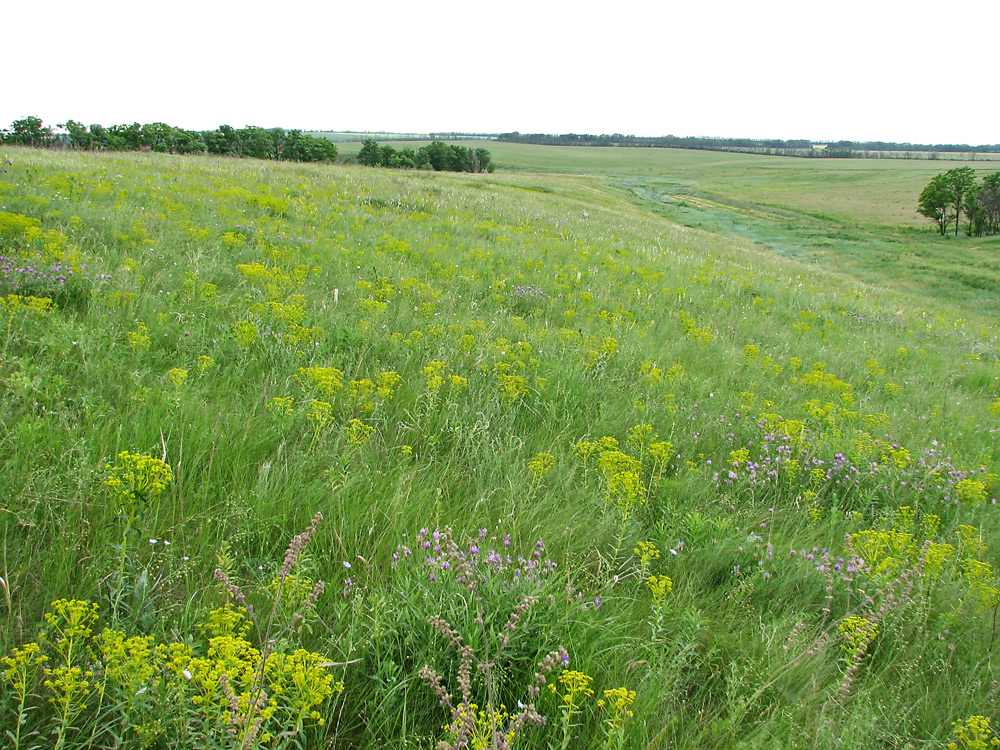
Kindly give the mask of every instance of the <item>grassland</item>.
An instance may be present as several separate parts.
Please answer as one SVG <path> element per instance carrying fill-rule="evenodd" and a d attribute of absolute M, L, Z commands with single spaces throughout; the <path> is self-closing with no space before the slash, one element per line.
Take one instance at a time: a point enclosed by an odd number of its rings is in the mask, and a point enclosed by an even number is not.
<path fill-rule="evenodd" d="M 945 298 L 987 315 L 1000 307 L 1000 238 L 941 237 L 925 218 L 916 214 L 916 198 L 933 175 L 968 163 L 943 160 L 807 159 L 671 149 L 553 147 L 483 141 L 502 171 L 589 175 L 609 189 L 621 191 L 677 223 L 747 240 L 765 249 L 859 279 L 927 297 L 927 301 Z M 979 172 L 995 171 L 999 166 L 993 161 L 977 164 Z"/>
<path fill-rule="evenodd" d="M 859 218 L 846 189 L 820 210 L 822 184 L 849 180 L 832 167 L 776 159 L 783 178 L 756 176 L 762 157 L 676 152 L 571 151 L 490 143 L 495 161 L 520 168 L 491 175 L 454 175 L 152 155 L 78 154 L 8 149 L 0 185 L 1 310 L 0 489 L 4 527 L 0 648 L 6 654 L 2 720 L 11 746 L 430 748 L 436 746 L 671 748 L 942 747 L 965 736 L 988 742 L 997 704 L 996 640 L 1000 374 L 993 290 L 961 296 L 877 259 L 842 264 L 802 249 L 782 252 L 736 230 L 740 223 L 789 244 L 803 218 L 934 248 L 930 236 L 896 227 L 899 168 L 915 184 L 947 165 L 857 163 L 859 190 L 886 194 L 889 207 Z M 799 173 L 804 198 L 779 185 Z M 947 242 L 961 267 L 969 243 Z"/>
<path fill-rule="evenodd" d="M 405 141 L 422 140 L 428 142 L 429 134 L 414 134 L 383 132 L 328 131 L 309 131 L 310 135 L 324 137 L 336 143 L 358 143 L 360 149 L 360 143 L 367 139 L 373 139 L 381 141 Z"/>

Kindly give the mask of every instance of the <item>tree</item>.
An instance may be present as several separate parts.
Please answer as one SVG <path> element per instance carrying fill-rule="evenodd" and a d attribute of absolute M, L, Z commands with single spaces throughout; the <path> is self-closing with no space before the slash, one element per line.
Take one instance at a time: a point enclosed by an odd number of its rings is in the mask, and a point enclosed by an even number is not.
<path fill-rule="evenodd" d="M 274 144 L 274 139 L 270 131 L 258 126 L 250 126 L 236 131 L 240 142 L 239 153 L 244 156 L 262 159 L 275 159 Z"/>
<path fill-rule="evenodd" d="M 943 236 L 951 218 L 951 213 L 954 202 L 954 192 L 952 184 L 946 174 L 942 173 L 935 176 L 923 190 L 918 199 L 918 213 L 936 222 Z"/>
<path fill-rule="evenodd" d="M 955 217 L 955 237 L 959 234 L 959 219 L 965 208 L 967 203 L 974 194 L 976 185 L 975 178 L 975 170 L 971 167 L 960 167 L 948 171 L 944 174 L 951 187 L 952 193 L 952 201 L 951 208 Z"/>
<path fill-rule="evenodd" d="M 338 151 L 336 146 L 326 138 L 310 136 L 298 130 L 289 130 L 287 134 L 287 140 L 282 157 L 288 160 L 306 162 L 335 161 Z"/>
<path fill-rule="evenodd" d="M 51 128 L 43 125 L 42 119 L 35 116 L 29 116 L 13 122 L 9 131 L 3 131 L 2 141 L 12 144 L 39 147 L 45 145 L 52 135 Z"/>
<path fill-rule="evenodd" d="M 444 142 L 439 141 L 435 141 L 430 144 L 419 149 L 419 151 L 425 153 L 428 161 L 434 171 L 446 171 L 450 169 L 450 160 L 448 148 Z"/>
<path fill-rule="evenodd" d="M 477 148 L 473 153 L 473 172 L 493 172 L 493 166 L 491 162 L 491 156 L 488 150 L 484 148 Z"/>
<path fill-rule="evenodd" d="M 58 126 L 67 129 L 69 136 L 71 148 L 83 150 L 89 150 L 92 148 L 93 138 L 85 125 L 71 119 Z"/>
<path fill-rule="evenodd" d="M 983 234 L 1000 234 L 1000 171 L 985 175 L 978 194 L 978 202 L 983 211 Z"/>
<path fill-rule="evenodd" d="M 381 165 L 381 150 L 377 142 L 372 139 L 367 139 L 362 142 L 362 147 L 357 156 L 357 163 L 366 166 L 375 167 Z"/>
<path fill-rule="evenodd" d="M 963 209 L 968 221 L 966 232 L 967 236 L 983 236 L 986 215 L 986 211 L 979 201 L 979 195 L 982 188 L 974 182 L 969 189 L 963 201 Z"/>
<path fill-rule="evenodd" d="M 174 133 L 174 128 L 162 122 L 144 124 L 141 129 L 141 137 L 143 142 L 153 151 L 163 153 L 172 153 L 173 149 Z"/>
<path fill-rule="evenodd" d="M 237 132 L 232 126 L 225 124 L 213 131 L 207 131 L 202 134 L 208 152 L 213 154 L 228 155 L 239 154 L 241 144 L 239 136 Z"/>
<path fill-rule="evenodd" d="M 108 128 L 108 143 L 107 145 L 110 150 L 140 150 L 144 146 L 150 145 L 144 137 L 142 130 L 143 126 L 136 122 L 130 125 L 114 125 Z"/>
<path fill-rule="evenodd" d="M 89 128 L 90 138 L 90 148 L 94 150 L 104 150 L 109 148 L 109 142 L 110 136 L 106 127 L 100 124 L 91 124 Z"/>

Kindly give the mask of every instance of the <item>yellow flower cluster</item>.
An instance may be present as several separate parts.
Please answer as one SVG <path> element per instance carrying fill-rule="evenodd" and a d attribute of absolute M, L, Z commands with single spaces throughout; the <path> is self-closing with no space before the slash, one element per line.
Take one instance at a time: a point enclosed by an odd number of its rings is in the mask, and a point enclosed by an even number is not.
<path fill-rule="evenodd" d="M 289 272 L 277 266 L 266 266 L 258 262 L 246 264 L 239 264 L 235 267 L 239 273 L 250 281 L 259 285 L 269 300 L 275 300 L 286 297 L 291 290 L 303 285 L 310 275 L 318 275 L 323 270 L 318 267 L 307 265 L 296 266 Z"/>
<path fill-rule="evenodd" d="M 914 566 L 923 555 L 924 573 L 933 581 L 946 574 L 962 580 L 971 595 L 971 599 L 980 611 L 992 608 L 1000 598 L 1000 590 L 991 565 L 981 559 L 987 550 L 978 528 L 961 524 L 956 533 L 958 540 L 957 546 L 933 540 L 941 527 L 941 518 L 932 514 L 925 514 L 920 521 L 918 530 L 914 510 L 909 506 L 903 506 L 897 510 L 893 527 L 881 530 L 865 530 L 848 536 L 850 551 L 862 560 L 871 574 L 883 577 L 897 577 L 905 568 Z"/>
<path fill-rule="evenodd" d="M 667 596 L 672 590 L 673 584 L 672 579 L 664 575 L 656 575 L 648 577 L 646 584 L 653 596 L 653 604 L 656 609 L 660 609 L 664 606 Z"/>
<path fill-rule="evenodd" d="M 18 314 L 32 314 L 39 317 L 43 317 L 57 308 L 51 298 L 46 297 L 24 296 L 10 293 L 6 297 L 0 296 L 0 317 L 7 317 L 9 321 Z"/>
<path fill-rule="evenodd" d="M 952 723 L 955 740 L 946 745 L 948 750 L 995 750 L 1000 747 L 1000 738 L 990 728 L 990 718 L 980 715 L 973 715 L 965 720 L 961 720 Z"/>
<path fill-rule="evenodd" d="M 452 392 L 467 388 L 468 382 L 466 378 L 453 374 L 448 374 L 448 366 L 446 362 L 438 360 L 434 360 L 427 363 L 421 370 L 421 374 L 423 375 L 428 393 L 436 396 L 447 383 Z"/>
<path fill-rule="evenodd" d="M 309 405 L 305 415 L 313 427 L 315 437 L 319 436 L 323 429 L 333 418 L 333 407 L 329 402 L 318 400 L 312 400 Z"/>
<path fill-rule="evenodd" d="M 597 705 L 604 710 L 606 717 L 605 721 L 609 729 L 623 728 L 626 721 L 635 715 L 631 709 L 636 697 L 636 692 L 623 687 L 603 690 L 603 698 L 599 700 Z"/>
<path fill-rule="evenodd" d="M 20 647 L 14 649 L 10 656 L 0 657 L 0 663 L 7 667 L 2 677 L 10 683 L 23 703 L 25 698 L 27 688 L 33 681 L 36 671 L 49 659 L 41 650 L 39 643 L 29 642 Z"/>
<path fill-rule="evenodd" d="M 558 681 L 562 686 L 561 690 L 554 684 L 549 685 L 550 691 L 560 697 L 565 707 L 572 711 L 582 703 L 587 698 L 593 695 L 595 691 L 590 687 L 593 681 L 592 677 L 582 672 L 574 670 L 565 670 L 558 676 Z"/>
<path fill-rule="evenodd" d="M 640 564 L 644 569 L 652 560 L 660 559 L 661 555 L 659 550 L 655 544 L 649 541 L 640 541 L 632 551 L 640 557 Z"/>
<path fill-rule="evenodd" d="M 962 480 L 955 486 L 954 491 L 957 498 L 961 503 L 970 507 L 975 507 L 986 501 L 988 496 L 987 485 L 985 482 L 966 478 Z"/>
<path fill-rule="evenodd" d="M 126 340 L 130 347 L 136 352 L 143 352 L 148 350 L 151 344 L 151 339 L 149 335 L 149 329 L 143 322 L 138 321 L 134 330 L 126 333 Z"/>
<path fill-rule="evenodd" d="M 115 465 L 107 464 L 104 469 L 109 472 L 103 484 L 126 511 L 137 500 L 147 501 L 159 495 L 173 479 L 170 467 L 163 461 L 154 457 L 142 454 L 133 454 L 123 450 L 118 454 Z"/>
<path fill-rule="evenodd" d="M 200 626 L 208 642 L 200 654 L 189 644 L 179 641 L 157 644 L 151 636 L 130 636 L 109 627 L 94 637 L 92 631 L 97 619 L 98 605 L 80 600 L 57 600 L 44 617 L 49 630 L 38 643 L 27 643 L 0 660 L 6 668 L 2 675 L 20 699 L 22 717 L 38 672 L 63 728 L 94 701 L 90 696 L 98 686 L 102 695 L 110 698 L 125 727 L 135 727 L 138 733 L 154 739 L 166 731 L 161 719 L 165 712 L 174 715 L 181 706 L 187 731 L 197 730 L 202 736 L 220 739 L 233 734 L 244 736 L 253 725 L 260 730 L 258 737 L 263 743 L 280 734 L 294 738 L 308 722 L 324 723 L 317 707 L 345 688 L 328 673 L 328 659 L 307 650 L 261 652 L 246 639 L 250 627 L 245 610 L 228 605 L 211 612 Z M 300 599 L 312 590 L 311 581 L 294 579 L 294 596 Z"/>
<path fill-rule="evenodd" d="M 327 398 L 331 398 L 343 388 L 344 373 L 335 367 L 312 366 L 299 368 L 298 373 L 298 379 L 304 388 L 310 389 Z"/>
<path fill-rule="evenodd" d="M 793 384 L 815 387 L 824 390 L 835 392 L 850 392 L 852 388 L 851 384 L 844 381 L 840 380 L 834 375 L 825 371 L 825 364 L 821 362 L 817 362 L 813 364 L 813 369 L 799 377 L 794 377 L 789 381 Z"/>
<path fill-rule="evenodd" d="M 637 507 L 648 500 L 649 491 L 646 480 L 651 484 L 658 482 L 667 469 L 675 454 L 673 443 L 660 441 L 650 425 L 640 424 L 629 429 L 625 447 L 639 458 L 622 451 L 619 442 L 610 436 L 605 436 L 595 441 L 579 441 L 574 446 L 574 455 L 583 462 L 586 471 L 591 458 L 597 456 L 597 473 L 605 486 L 605 499 L 618 508 L 624 519 L 630 517 Z M 644 465 L 643 461 L 648 458 L 649 462 Z"/>
<path fill-rule="evenodd" d="M 188 372 L 186 369 L 178 368 L 173 368 L 168 371 L 168 376 L 174 385 L 178 389 L 186 383 L 188 376 Z"/>
<path fill-rule="evenodd" d="M 932 541 L 940 527 L 941 519 L 933 514 L 924 514 L 917 530 L 914 510 L 909 506 L 903 506 L 897 509 L 892 527 L 881 530 L 866 530 L 850 535 L 849 540 L 854 553 L 864 561 L 870 572 L 876 575 L 888 577 L 899 575 L 905 567 L 915 565 L 926 546 L 924 562 L 927 575 L 934 579 L 944 571 L 946 564 L 954 559 L 956 550 L 953 545 Z"/>
<path fill-rule="evenodd" d="M 208 370 L 216 366 L 216 361 L 211 356 L 203 355 L 199 357 L 197 362 L 198 366 L 198 372 L 199 376 L 204 374 Z"/>
<path fill-rule="evenodd" d="M 267 406 L 267 410 L 280 415 L 288 415 L 292 414 L 295 400 L 294 397 L 273 397 Z"/>
<path fill-rule="evenodd" d="M 527 467 L 535 480 L 539 480 L 547 474 L 554 468 L 555 462 L 553 455 L 549 453 L 538 453 L 535 457 L 528 461 Z"/>
<path fill-rule="evenodd" d="M 232 327 L 233 333 L 239 345 L 245 349 L 250 347 L 258 340 L 259 336 L 257 327 L 254 323 L 247 321 L 235 321 Z"/>
<path fill-rule="evenodd" d="M 708 326 L 698 326 L 695 320 L 685 311 L 680 311 L 678 314 L 685 336 L 689 339 L 697 342 L 704 346 L 710 343 L 713 339 L 715 334 L 712 328 Z"/>
<path fill-rule="evenodd" d="M 879 624 L 860 616 L 852 616 L 845 619 L 838 624 L 838 630 L 842 638 L 841 649 L 851 658 L 859 658 L 865 655 L 870 645 L 876 638 L 879 632 Z"/>
<path fill-rule="evenodd" d="M 349 445 L 353 447 L 361 447 L 369 441 L 376 431 L 374 427 L 365 424 L 358 419 L 354 418 L 349 421 L 345 431 L 348 438 Z"/>

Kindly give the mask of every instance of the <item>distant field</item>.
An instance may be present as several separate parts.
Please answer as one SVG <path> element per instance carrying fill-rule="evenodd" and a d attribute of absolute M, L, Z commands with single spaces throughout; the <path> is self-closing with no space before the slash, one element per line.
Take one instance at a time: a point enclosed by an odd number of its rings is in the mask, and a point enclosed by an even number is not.
<path fill-rule="evenodd" d="M 380 141 L 409 141 L 422 140 L 430 143 L 431 134 L 374 132 L 340 131 L 309 131 L 309 135 L 326 138 L 337 143 L 360 143 L 368 139 L 372 139 Z M 466 139 L 462 136 L 457 139 Z M 474 139 L 471 135 L 468 139 Z M 454 137 L 447 140 L 455 140 Z"/>
<path fill-rule="evenodd" d="M 393 141 L 425 139 L 429 137 L 427 134 L 413 134 L 382 132 L 376 132 L 368 133 L 344 131 L 343 132 L 325 131 L 309 131 L 310 135 L 326 138 L 337 143 L 346 142 L 344 143 L 354 142 L 359 143 L 364 140 L 369 138 L 381 141 Z"/>
<path fill-rule="evenodd" d="M 502 180 L 505 173 L 560 173 L 582 175 L 588 179 L 575 183 L 589 201 L 600 190 L 629 195 L 641 204 L 682 225 L 747 239 L 772 252 L 817 264 L 862 280 L 937 298 L 945 298 L 977 311 L 992 312 L 1000 306 L 1000 238 L 939 237 L 930 222 L 915 212 L 920 191 L 934 175 L 957 166 L 969 166 L 969 161 L 923 160 L 806 159 L 678 149 L 570 147 L 470 141 L 469 146 L 488 148 L 499 171 L 491 179 Z M 361 146 L 345 142 L 340 149 L 342 158 L 352 158 Z M 980 174 L 997 170 L 997 163 L 974 164 Z M 426 141 L 394 142 L 397 147 L 420 148 Z"/>
<path fill-rule="evenodd" d="M 932 176 L 957 166 L 970 166 L 967 160 L 804 159 L 723 152 L 674 149 L 542 146 L 484 141 L 472 143 L 489 149 L 498 169 L 583 174 L 645 176 L 681 192 L 702 192 L 738 200 L 826 215 L 845 221 L 870 223 L 882 226 L 927 227 L 928 221 L 915 213 L 916 197 Z M 341 155 L 349 158 L 360 150 L 360 144 L 343 144 Z M 1000 168 L 996 163 L 971 164 L 983 174 Z M 430 141 L 407 141 L 403 147 L 419 148 Z M 391 138 L 368 136 L 389 144 Z"/>

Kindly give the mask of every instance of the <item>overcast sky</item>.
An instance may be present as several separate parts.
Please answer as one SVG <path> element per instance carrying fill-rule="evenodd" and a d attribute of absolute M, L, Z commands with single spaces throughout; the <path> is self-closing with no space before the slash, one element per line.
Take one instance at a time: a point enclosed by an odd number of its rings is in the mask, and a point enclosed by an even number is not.
<path fill-rule="evenodd" d="M 0 68 L 0 128 L 31 114 L 52 125 L 71 118 L 86 123 L 164 122 L 191 129 L 212 129 L 222 124 L 326 130 L 599 133 L 873 140 L 930 143 L 1000 144 L 996 51 L 1000 30 L 1000 4 L 996 0 L 811 2 L 807 0 L 608 2 L 594 4 L 540 0 L 410 2 L 269 2 L 48 1 L 43 3 L 9 2 L 0 14 L 3 61 Z"/>

